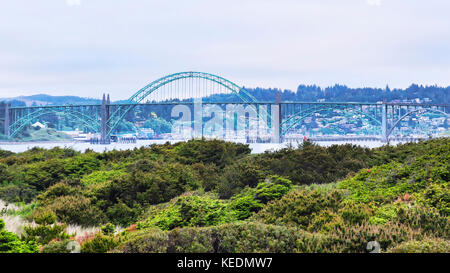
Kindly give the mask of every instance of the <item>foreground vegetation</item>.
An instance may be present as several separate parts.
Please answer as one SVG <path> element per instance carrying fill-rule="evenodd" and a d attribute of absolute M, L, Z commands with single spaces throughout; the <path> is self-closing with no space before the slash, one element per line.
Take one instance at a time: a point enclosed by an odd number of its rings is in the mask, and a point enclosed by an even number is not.
<path fill-rule="evenodd" d="M 53 128 L 43 128 L 27 126 L 20 133 L 13 138 L 14 141 L 29 142 L 45 142 L 49 141 L 53 142 L 68 141 L 73 141 L 73 139 L 70 135 L 60 132 Z M 0 134 L 0 140 L 9 141 L 4 135 Z"/>
<path fill-rule="evenodd" d="M 369 149 L 351 145 L 336 145 L 326 148 L 306 142 L 299 146 L 253 155 L 247 145 L 229 143 L 217 140 L 195 140 L 174 144 L 154 145 L 133 150 L 98 153 L 88 150 L 82 153 L 69 149 L 56 148 L 51 150 L 35 148 L 20 154 L 0 151 L 0 199 L 21 206 L 13 210 L 3 209 L 2 215 L 17 215 L 28 221 L 20 235 L 6 231 L 4 222 L 0 222 L 0 252 L 69 252 L 67 246 L 70 241 L 78 241 L 82 252 L 352 252 L 366 252 L 367 242 L 378 241 L 383 252 L 449 252 L 449 215 L 450 139 L 442 138 L 423 142 Z M 98 227 L 96 232 L 70 234 L 66 226 Z"/>

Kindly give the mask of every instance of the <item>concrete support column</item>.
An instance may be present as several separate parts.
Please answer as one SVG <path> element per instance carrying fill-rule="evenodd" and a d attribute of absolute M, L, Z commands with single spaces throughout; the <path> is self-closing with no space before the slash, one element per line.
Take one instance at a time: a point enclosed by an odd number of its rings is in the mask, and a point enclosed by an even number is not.
<path fill-rule="evenodd" d="M 100 139 L 101 144 L 108 144 L 106 143 L 107 133 L 107 125 L 106 127 L 107 122 L 107 118 L 106 101 L 106 97 L 104 93 L 103 96 L 101 108 L 101 141 Z"/>
<path fill-rule="evenodd" d="M 271 107 L 271 120 L 272 134 L 273 132 L 272 139 L 272 143 L 281 143 L 281 104 L 277 103 L 279 104 L 273 104 Z"/>
<path fill-rule="evenodd" d="M 381 138 L 382 142 L 385 142 L 385 144 L 388 140 L 388 132 L 387 115 L 387 104 L 383 103 L 382 106 L 382 120 L 381 127 L 382 131 Z"/>
<path fill-rule="evenodd" d="M 5 113 L 4 128 L 4 132 L 5 136 L 9 138 L 10 135 L 9 128 L 11 122 L 10 120 L 10 116 L 9 109 L 10 105 L 7 101 L 5 104 Z"/>
<path fill-rule="evenodd" d="M 282 99 L 282 95 L 280 91 L 276 92 L 275 101 L 276 105 L 272 105 L 271 114 L 272 112 L 272 121 L 271 121 L 273 132 L 273 137 L 272 142 L 275 143 L 282 143 L 282 129 L 281 125 L 282 121 L 282 104 L 281 106 Z"/>
<path fill-rule="evenodd" d="M 105 138 L 106 144 L 110 144 L 110 138 L 108 134 L 110 130 L 110 112 L 111 114 L 110 107 L 111 102 L 110 100 L 110 96 L 108 93 L 105 109 L 105 118 L 106 116 L 105 122 L 105 126 L 106 130 L 105 135 L 106 136 Z"/>
<path fill-rule="evenodd" d="M 194 101 L 194 126 L 194 131 L 193 138 L 195 139 L 202 138 L 203 136 L 203 113 L 202 98 L 195 98 Z"/>

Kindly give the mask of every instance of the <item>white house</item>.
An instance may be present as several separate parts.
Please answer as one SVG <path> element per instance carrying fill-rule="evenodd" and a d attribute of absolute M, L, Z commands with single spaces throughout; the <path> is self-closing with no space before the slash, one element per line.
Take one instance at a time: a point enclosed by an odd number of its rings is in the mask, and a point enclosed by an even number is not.
<path fill-rule="evenodd" d="M 46 128 L 46 126 L 39 122 L 37 122 L 31 125 L 34 129 L 35 128 L 40 127 L 38 128 L 42 129 Z"/>

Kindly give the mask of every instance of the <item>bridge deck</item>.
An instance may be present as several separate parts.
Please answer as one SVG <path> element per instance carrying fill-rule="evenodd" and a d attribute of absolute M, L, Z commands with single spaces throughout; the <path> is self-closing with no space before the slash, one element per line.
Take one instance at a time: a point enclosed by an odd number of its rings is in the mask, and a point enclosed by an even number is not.
<path fill-rule="evenodd" d="M 360 105 L 375 106 L 379 105 L 400 106 L 425 107 L 450 107 L 450 104 L 435 104 L 413 103 L 386 103 L 346 102 L 304 102 L 287 101 L 279 103 L 283 105 L 292 104 L 315 105 Z M 103 104 L 78 104 L 76 105 L 68 104 L 66 105 L 52 105 L 34 106 L 30 106 L 10 107 L 11 110 L 18 109 L 26 109 L 49 108 L 57 108 L 80 107 L 101 107 Z M 150 105 L 187 105 L 194 104 L 193 100 L 188 102 L 165 102 L 131 103 L 112 103 L 108 106 L 117 106 Z M 258 105 L 279 104 L 273 101 L 255 102 L 226 102 L 202 101 L 203 104 L 253 104 Z"/>

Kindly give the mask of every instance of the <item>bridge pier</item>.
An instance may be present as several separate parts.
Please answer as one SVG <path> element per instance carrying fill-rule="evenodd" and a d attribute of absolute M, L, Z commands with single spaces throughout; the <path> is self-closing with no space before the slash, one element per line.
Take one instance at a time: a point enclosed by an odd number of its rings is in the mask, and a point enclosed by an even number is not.
<path fill-rule="evenodd" d="M 194 111 L 193 115 L 194 121 L 193 129 L 193 134 L 192 138 L 194 139 L 198 139 L 203 138 L 203 105 L 202 98 L 195 98 L 194 101 Z"/>
<path fill-rule="evenodd" d="M 110 100 L 109 93 L 107 100 L 105 94 L 103 94 L 103 96 L 101 108 L 101 138 L 100 143 L 103 144 L 110 144 L 110 140 L 108 134 L 109 129 L 110 105 Z"/>
<path fill-rule="evenodd" d="M 381 140 L 382 142 L 387 143 L 388 141 L 388 135 L 387 114 L 387 105 L 388 104 L 384 103 L 382 105 L 382 116 L 381 131 L 382 129 Z"/>
<path fill-rule="evenodd" d="M 108 144 L 110 144 L 110 138 L 108 134 L 110 131 L 110 114 L 111 116 L 110 108 L 110 104 L 111 104 L 110 100 L 110 96 L 108 93 L 107 97 L 106 108 L 106 129 L 107 133 L 106 135 Z"/>
<path fill-rule="evenodd" d="M 281 105 L 282 104 L 278 103 L 271 106 L 271 125 L 273 134 L 272 137 L 272 143 L 281 143 L 281 125 L 280 127 L 281 121 Z"/>
<path fill-rule="evenodd" d="M 9 114 L 10 103 L 6 102 L 5 105 L 5 111 L 4 128 L 4 133 L 7 138 L 9 138 L 10 134 L 9 130 L 10 122 L 10 112 Z"/>
<path fill-rule="evenodd" d="M 281 126 L 282 120 L 282 108 L 281 104 L 282 100 L 282 95 L 280 91 L 279 90 L 276 94 L 275 101 L 275 105 L 272 105 L 271 110 L 271 118 L 272 116 L 271 124 L 273 132 L 273 136 L 272 141 L 274 143 L 282 143 L 282 130 Z"/>

